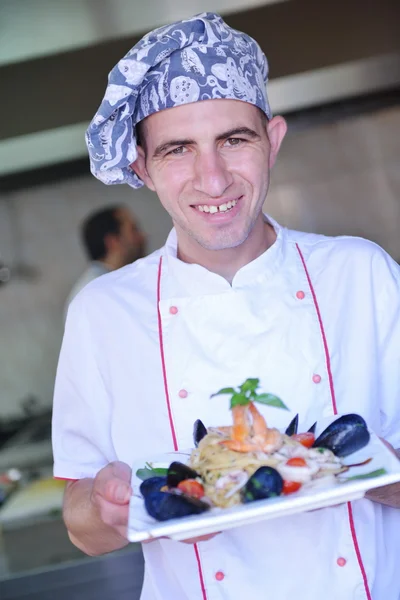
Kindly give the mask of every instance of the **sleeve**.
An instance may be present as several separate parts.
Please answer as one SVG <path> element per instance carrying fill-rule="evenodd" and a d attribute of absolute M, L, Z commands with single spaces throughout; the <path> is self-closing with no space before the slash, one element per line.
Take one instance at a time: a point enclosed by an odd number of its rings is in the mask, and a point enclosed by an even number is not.
<path fill-rule="evenodd" d="M 55 383 L 52 424 L 52 439 L 55 477 L 65 479 L 78 479 L 95 476 L 100 469 L 116 459 L 111 436 L 111 403 L 99 365 L 98 355 L 101 340 L 93 335 L 96 331 L 90 321 L 90 312 L 86 309 L 87 297 L 84 291 L 72 301 L 68 312 Z"/>
<path fill-rule="evenodd" d="M 378 291 L 378 323 L 380 374 L 378 385 L 380 400 L 380 406 L 382 430 L 382 436 L 396 449 L 400 449 L 400 267 L 386 253 L 382 253 L 384 258 L 375 267 L 378 271 L 379 286 Z"/>

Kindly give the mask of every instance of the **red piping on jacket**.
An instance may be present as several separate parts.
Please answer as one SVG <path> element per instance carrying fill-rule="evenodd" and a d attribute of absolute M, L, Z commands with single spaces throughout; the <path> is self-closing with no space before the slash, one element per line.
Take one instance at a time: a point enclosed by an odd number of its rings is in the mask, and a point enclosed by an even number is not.
<path fill-rule="evenodd" d="M 162 323 L 160 310 L 161 288 L 162 261 L 162 257 L 160 257 L 157 282 L 157 308 L 158 318 L 159 340 L 159 344 L 160 350 L 165 393 L 167 404 L 169 420 L 173 442 L 174 450 L 178 451 L 178 444 L 173 420 L 167 381 L 166 367 L 163 342 Z M 194 550 L 198 568 L 201 591 L 202 591 L 203 600 L 207 600 L 207 595 L 204 580 L 201 562 L 199 550 L 197 544 L 194 544 Z"/>
<path fill-rule="evenodd" d="M 172 414 L 167 381 L 165 359 L 163 341 L 162 323 L 160 309 L 161 287 L 162 259 L 162 257 L 160 257 L 158 273 L 157 286 L 157 306 L 158 320 L 159 340 L 159 344 L 160 350 L 165 393 L 167 405 L 170 426 L 172 435 L 174 450 L 177 451 L 178 449 L 178 445 Z"/>
<path fill-rule="evenodd" d="M 302 253 L 297 243 L 296 247 L 302 262 L 312 296 L 316 311 L 318 319 L 325 352 L 326 364 L 328 375 L 331 395 L 334 415 L 337 415 L 337 410 L 335 394 L 332 374 L 331 369 L 330 358 L 326 336 L 320 311 L 318 303 L 316 296 L 306 264 Z"/>
<path fill-rule="evenodd" d="M 333 411 L 336 416 L 337 412 L 337 409 L 330 359 L 329 351 L 322 319 L 317 299 L 307 267 L 302 253 L 298 244 L 296 242 L 296 247 L 302 263 L 308 282 L 318 318 L 322 338 L 325 352 L 326 364 L 328 374 L 331 396 Z M 355 528 L 351 503 L 347 503 L 349 523 L 353 542 L 357 558 L 363 579 L 365 590 L 368 600 L 372 600 L 365 569 L 360 550 Z"/>

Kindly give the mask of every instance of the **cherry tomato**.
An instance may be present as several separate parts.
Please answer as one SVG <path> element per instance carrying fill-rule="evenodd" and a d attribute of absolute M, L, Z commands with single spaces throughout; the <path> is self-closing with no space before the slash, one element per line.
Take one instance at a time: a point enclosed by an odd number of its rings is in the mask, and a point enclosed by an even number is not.
<path fill-rule="evenodd" d="M 291 437 L 307 448 L 311 448 L 315 440 L 315 435 L 311 432 L 303 432 L 305 433 L 295 434 L 291 436 Z"/>
<path fill-rule="evenodd" d="M 303 458 L 299 457 L 293 457 L 286 462 L 286 465 L 291 466 L 303 467 L 307 466 L 307 464 L 305 460 Z"/>
<path fill-rule="evenodd" d="M 200 483 L 194 479 L 188 479 L 179 483 L 177 487 L 184 493 L 188 495 L 198 499 L 202 498 L 205 494 L 204 488 L 201 483 Z"/>
<path fill-rule="evenodd" d="M 302 484 L 300 482 L 288 481 L 284 480 L 284 482 L 282 492 L 285 495 L 293 493 L 299 490 L 300 489 Z"/>

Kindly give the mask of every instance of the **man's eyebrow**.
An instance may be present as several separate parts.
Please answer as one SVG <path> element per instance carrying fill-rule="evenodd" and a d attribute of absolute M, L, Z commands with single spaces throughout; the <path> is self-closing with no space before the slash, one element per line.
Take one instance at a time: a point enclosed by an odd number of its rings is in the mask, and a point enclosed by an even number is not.
<path fill-rule="evenodd" d="M 242 127 L 237 127 L 227 131 L 217 136 L 216 140 L 219 141 L 240 135 L 245 135 L 253 139 L 260 138 L 259 134 L 255 131 L 245 126 L 240 126 Z"/>
<path fill-rule="evenodd" d="M 253 130 L 249 128 L 244 126 L 239 126 L 241 127 L 236 127 L 229 130 L 220 134 L 216 137 L 216 141 L 221 141 L 239 135 L 245 135 L 253 139 L 260 138 L 259 134 L 258 134 Z M 176 140 L 170 140 L 157 146 L 153 154 L 153 158 L 156 158 L 164 153 L 171 148 L 176 148 L 180 146 L 184 146 L 188 145 L 195 144 L 195 141 L 190 139 L 178 139 Z"/>

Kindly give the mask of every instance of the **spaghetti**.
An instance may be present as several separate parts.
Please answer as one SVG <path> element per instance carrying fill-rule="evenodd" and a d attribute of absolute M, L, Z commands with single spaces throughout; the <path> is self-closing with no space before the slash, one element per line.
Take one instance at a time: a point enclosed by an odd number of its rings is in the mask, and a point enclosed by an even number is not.
<path fill-rule="evenodd" d="M 223 442 L 229 439 L 229 434 L 224 430 L 230 428 L 210 428 L 208 433 L 200 442 L 197 448 L 192 451 L 189 464 L 200 476 L 204 486 L 205 494 L 215 506 L 225 508 L 237 505 L 242 503 L 241 491 L 251 476 L 262 466 L 272 467 L 277 470 L 285 481 L 297 481 L 303 484 L 323 478 L 327 481 L 327 477 L 340 473 L 344 468 L 341 460 L 328 449 L 316 448 L 307 448 L 291 437 L 281 434 L 281 446 L 277 451 L 270 453 L 260 451 L 250 452 L 239 452 L 229 449 Z M 289 463 L 293 457 L 300 458 L 303 462 L 293 466 Z"/>

